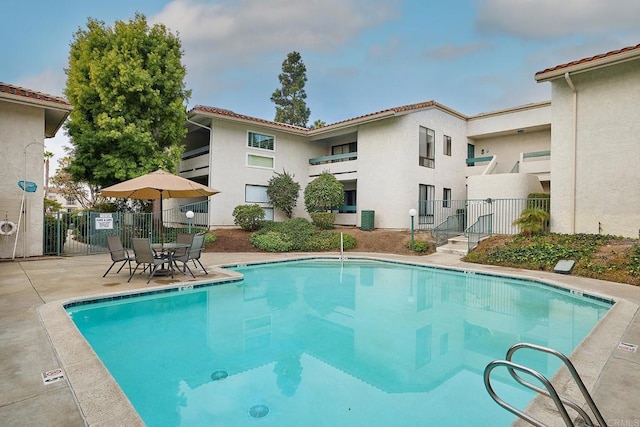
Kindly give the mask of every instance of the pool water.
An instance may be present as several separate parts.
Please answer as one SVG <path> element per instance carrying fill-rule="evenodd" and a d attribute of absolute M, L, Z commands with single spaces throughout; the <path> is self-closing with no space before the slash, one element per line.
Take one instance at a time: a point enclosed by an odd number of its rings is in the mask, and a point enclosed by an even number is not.
<path fill-rule="evenodd" d="M 610 303 L 528 281 L 387 262 L 360 260 L 339 261 L 314 259 L 233 268 L 244 275 L 244 280 L 213 286 L 70 306 L 67 311 L 148 426 L 242 426 L 252 424 L 270 426 L 363 426 L 510 425 L 514 417 L 491 400 L 483 385 L 483 368 L 493 359 L 503 359 L 509 346 L 522 341 L 547 346 L 569 355 L 611 307 Z M 522 409 L 533 396 L 497 369 L 491 379 L 497 392 Z M 560 362 L 550 356 L 524 352 L 522 358 L 513 360 L 531 367 L 551 378 Z"/>

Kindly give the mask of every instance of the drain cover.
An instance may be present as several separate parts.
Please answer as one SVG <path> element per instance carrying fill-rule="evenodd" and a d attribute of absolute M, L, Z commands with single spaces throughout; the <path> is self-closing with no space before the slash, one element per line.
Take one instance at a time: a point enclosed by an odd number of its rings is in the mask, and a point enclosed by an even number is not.
<path fill-rule="evenodd" d="M 256 406 L 252 406 L 249 410 L 249 415 L 254 418 L 261 418 L 266 416 L 269 412 L 269 407 L 265 405 L 254 405 Z"/>
<path fill-rule="evenodd" d="M 222 370 L 220 370 L 213 372 L 211 375 L 211 380 L 216 381 L 224 379 L 228 377 L 228 373 L 227 372 Z"/>

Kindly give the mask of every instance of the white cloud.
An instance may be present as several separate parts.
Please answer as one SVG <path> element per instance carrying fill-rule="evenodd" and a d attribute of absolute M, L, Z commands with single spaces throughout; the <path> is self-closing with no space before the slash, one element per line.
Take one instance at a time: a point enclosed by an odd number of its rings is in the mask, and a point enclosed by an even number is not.
<path fill-rule="evenodd" d="M 275 54 L 283 56 L 293 50 L 300 51 L 304 56 L 305 51 L 326 52 L 335 50 L 367 30 L 397 16 L 394 0 L 316 0 L 310 1 L 288 0 L 226 0 L 215 3 L 192 0 L 176 0 L 166 5 L 159 14 L 148 19 L 152 23 L 164 23 L 171 31 L 178 32 L 185 51 L 184 61 L 190 74 L 216 71 L 247 64 L 259 64 L 261 58 Z"/>
<path fill-rule="evenodd" d="M 637 31 L 638 26 L 637 21 L 640 14 L 640 2 L 625 0 L 516 0 L 481 0 L 477 2 L 478 8 L 477 26 L 480 33 L 501 34 L 527 39 L 544 39 L 576 35 L 602 34 L 612 31 Z"/>

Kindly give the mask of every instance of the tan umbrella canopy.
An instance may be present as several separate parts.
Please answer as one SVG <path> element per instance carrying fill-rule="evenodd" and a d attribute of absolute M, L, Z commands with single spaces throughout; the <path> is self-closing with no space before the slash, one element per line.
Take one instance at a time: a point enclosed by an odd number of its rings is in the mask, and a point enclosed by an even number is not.
<path fill-rule="evenodd" d="M 128 198 L 146 200 L 160 200 L 160 219 L 162 224 L 162 200 L 170 198 L 187 198 L 213 195 L 220 192 L 217 190 L 160 169 L 157 171 L 110 186 L 101 190 L 101 195 L 105 197 Z M 163 238 L 164 231 L 162 225 L 161 232 Z"/>

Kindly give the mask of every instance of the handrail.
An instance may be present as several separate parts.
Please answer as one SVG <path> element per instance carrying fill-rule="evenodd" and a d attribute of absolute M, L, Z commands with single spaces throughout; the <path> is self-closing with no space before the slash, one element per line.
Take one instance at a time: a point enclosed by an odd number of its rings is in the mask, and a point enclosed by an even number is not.
<path fill-rule="evenodd" d="M 479 242 L 482 237 L 490 236 L 492 232 L 493 214 L 486 214 L 478 217 L 475 223 L 470 226 L 465 230 L 465 234 L 468 238 L 468 250 L 471 251 Z M 477 237 L 472 240 L 472 236 Z"/>
<path fill-rule="evenodd" d="M 606 422 L 600 412 L 571 361 L 563 354 L 556 350 L 530 343 L 519 343 L 512 346 L 508 351 L 506 357 L 509 362 L 514 354 L 518 349 L 527 348 L 543 352 L 553 355 L 560 359 L 566 366 L 584 398 L 600 426 L 606 426 Z M 529 383 L 524 380 L 515 373 L 510 370 L 512 377 L 521 384 L 534 390 L 540 392 L 535 385 Z M 590 421 L 587 416 L 584 421 Z"/>
<path fill-rule="evenodd" d="M 463 232 L 464 226 L 464 221 L 465 213 L 461 212 L 453 215 L 449 215 L 446 219 L 435 227 L 433 229 L 435 244 L 436 247 L 441 245 L 440 236 L 444 235 L 446 241 L 447 236 Z"/>
<path fill-rule="evenodd" d="M 551 155 L 551 151 L 549 150 L 545 150 L 547 151 L 528 152 L 522 153 L 522 157 L 525 158 L 544 157 L 550 156 Z"/>
<path fill-rule="evenodd" d="M 466 158 L 466 163 L 468 166 L 472 166 L 476 163 L 483 162 L 489 162 L 495 157 L 492 155 L 489 156 L 481 157 Z"/>
<path fill-rule="evenodd" d="M 546 425 L 522 411 L 506 402 L 497 395 L 491 384 L 490 377 L 491 373 L 497 366 L 506 366 L 510 371 L 517 370 L 528 373 L 539 380 L 544 385 L 559 411 L 567 426 L 574 426 L 564 406 L 560 401 L 560 397 L 548 379 L 538 372 L 532 369 L 509 361 L 501 360 L 494 360 L 487 365 L 484 371 L 484 381 L 485 387 L 493 400 L 501 406 L 524 420 L 537 427 L 547 427 Z"/>
<path fill-rule="evenodd" d="M 309 159 L 309 164 L 314 165 L 333 162 L 341 160 L 353 160 L 357 159 L 357 152 L 351 152 L 349 153 L 345 153 L 334 155 L 325 156 L 314 158 Z"/>
<path fill-rule="evenodd" d="M 510 347 L 506 355 L 506 360 L 498 360 L 490 362 L 485 369 L 484 374 L 485 386 L 490 395 L 499 405 L 532 424 L 538 426 L 545 426 L 542 423 L 504 401 L 496 394 L 491 385 L 490 374 L 497 366 L 505 366 L 512 377 L 520 384 L 539 393 L 551 398 L 567 426 L 575 426 L 568 415 L 564 405 L 568 405 L 578 413 L 587 426 L 594 426 L 593 422 L 587 413 L 578 404 L 563 396 L 559 395 L 548 379 L 538 372 L 530 368 L 515 363 L 511 360 L 515 352 L 520 349 L 526 348 L 543 352 L 556 356 L 564 363 L 581 392 L 587 404 L 601 427 L 606 427 L 607 425 L 571 361 L 563 354 L 553 349 L 529 343 L 519 343 Z M 543 384 L 544 388 L 537 386 L 526 381 L 517 374 L 516 370 L 525 372 L 536 378 Z"/>

